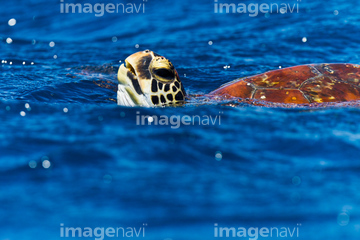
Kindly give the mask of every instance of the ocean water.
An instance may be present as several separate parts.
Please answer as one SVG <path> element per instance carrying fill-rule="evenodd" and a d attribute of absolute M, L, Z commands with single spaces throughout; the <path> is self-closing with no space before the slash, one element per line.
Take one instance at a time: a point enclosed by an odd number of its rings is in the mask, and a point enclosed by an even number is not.
<path fill-rule="evenodd" d="M 97 18 L 94 13 L 60 13 L 61 1 L 29 0 L 2 1 L 0 5 L 0 61 L 4 60 L 1 65 L 0 84 L 0 172 L 0 240 L 53 239 L 73 239 L 61 235 L 66 227 L 117 228 L 131 227 L 142 231 L 138 238 L 156 240 L 200 240 L 214 239 L 220 227 L 249 228 L 251 233 L 237 239 L 257 239 L 254 228 L 288 228 L 296 232 L 294 236 L 263 237 L 259 235 L 259 239 L 356 240 L 360 238 L 360 108 L 290 109 L 247 106 L 230 107 L 222 102 L 196 104 L 196 100 L 182 107 L 149 109 L 120 107 L 116 105 L 116 71 L 121 61 L 134 52 L 149 49 L 164 55 L 174 63 L 188 94 L 205 94 L 231 80 L 275 69 L 308 63 L 337 62 L 360 63 L 360 7 L 357 1 L 344 0 L 310 1 L 270 1 L 274 3 L 298 4 L 293 13 L 259 13 L 255 18 L 244 13 L 226 14 L 214 13 L 214 1 L 194 1 L 125 1 L 119 0 L 115 3 L 143 4 L 141 13 L 107 13 Z M 137 125 L 137 118 L 143 115 L 152 115 L 166 117 L 206 116 L 217 117 L 216 124 L 175 125 Z M 100 228 L 91 236 L 80 239 L 93 239 L 102 232 Z M 126 236 L 110 237 L 106 235 L 104 239 L 132 239 Z M 8 20 L 15 18 L 17 23 L 10 27 Z M 89 1 L 94 4 L 111 1 Z"/>

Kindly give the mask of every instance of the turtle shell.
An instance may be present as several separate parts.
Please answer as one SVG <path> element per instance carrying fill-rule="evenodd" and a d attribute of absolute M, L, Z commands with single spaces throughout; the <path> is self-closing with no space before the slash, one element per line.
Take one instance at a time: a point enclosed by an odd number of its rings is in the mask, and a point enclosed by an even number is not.
<path fill-rule="evenodd" d="M 254 99 L 279 103 L 308 104 L 306 103 L 340 102 L 358 100 L 360 99 L 360 65 L 350 64 L 312 64 L 280 69 L 249 77 L 238 79 L 223 85 L 209 94 L 212 95 L 224 95 L 234 97 Z"/>

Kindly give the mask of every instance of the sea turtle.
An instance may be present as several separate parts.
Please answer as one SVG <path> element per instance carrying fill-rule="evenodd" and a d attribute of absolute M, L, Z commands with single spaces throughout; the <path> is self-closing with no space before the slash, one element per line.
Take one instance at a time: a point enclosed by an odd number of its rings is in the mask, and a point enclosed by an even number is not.
<path fill-rule="evenodd" d="M 297 105 L 338 102 L 352 101 L 360 99 L 360 66 L 355 64 L 310 64 L 280 69 L 253 76 L 237 79 L 222 86 L 206 95 L 208 98 L 237 98 L 241 101 L 256 102 L 275 103 L 279 103 L 291 105 Z M 149 50 L 145 50 L 131 55 L 125 60 L 125 64 L 121 65 L 118 71 L 118 79 L 119 83 L 118 87 L 117 98 L 118 105 L 129 106 L 144 106 L 148 107 L 174 105 L 181 104 L 186 101 L 186 93 L 178 74 L 171 62 L 167 59 Z"/>

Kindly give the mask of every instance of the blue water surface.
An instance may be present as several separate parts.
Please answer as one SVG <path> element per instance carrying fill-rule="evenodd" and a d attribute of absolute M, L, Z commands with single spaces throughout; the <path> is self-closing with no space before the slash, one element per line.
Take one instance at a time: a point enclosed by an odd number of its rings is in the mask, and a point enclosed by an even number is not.
<path fill-rule="evenodd" d="M 299 4 L 299 13 L 260 13 L 255 18 L 243 13 L 227 14 L 214 13 L 214 1 L 166 0 L 130 1 L 120 0 L 112 2 L 145 4 L 145 13 L 105 13 L 101 18 L 89 13 L 60 13 L 60 0 L 0 0 L 0 58 L 2 62 L 0 78 L 0 172 L 0 240 L 61 239 L 61 227 L 128 227 L 145 228 L 145 239 L 202 240 L 213 239 L 216 227 L 277 227 L 298 228 L 299 236 L 276 237 L 259 239 L 356 240 L 360 238 L 360 108 L 298 109 L 266 108 L 248 106 L 231 107 L 221 103 L 191 104 L 177 108 L 159 108 L 153 109 L 120 107 L 116 105 L 116 69 L 127 56 L 137 51 L 150 49 L 164 55 L 172 61 L 178 71 L 187 92 L 191 94 L 204 94 L 234 79 L 284 67 L 309 63 L 334 62 L 360 63 L 360 6 L 356 0 L 270 1 L 274 3 Z M 222 124 L 208 125 L 182 125 L 177 128 L 171 125 L 137 125 L 136 118 L 141 115 L 170 116 L 218 116 Z M 11 18 L 17 19 L 14 27 L 7 24 Z M 110 2 L 88 0 L 93 4 Z M 82 69 L 92 69 L 90 74 Z M 256 2 L 243 0 L 247 4 Z"/>

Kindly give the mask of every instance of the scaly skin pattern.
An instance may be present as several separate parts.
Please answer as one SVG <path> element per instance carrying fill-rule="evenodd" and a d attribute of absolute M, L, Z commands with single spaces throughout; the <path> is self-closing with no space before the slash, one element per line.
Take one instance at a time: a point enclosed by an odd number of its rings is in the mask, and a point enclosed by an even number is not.
<path fill-rule="evenodd" d="M 251 99 L 275 103 L 296 104 L 328 103 L 335 102 L 343 102 L 347 101 L 360 100 L 360 65 L 352 64 L 311 64 L 286 68 L 268 72 L 254 76 L 239 79 L 226 84 L 208 94 L 210 96 L 214 96 L 233 97 L 245 99 Z"/>

